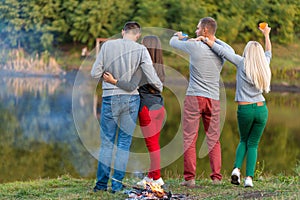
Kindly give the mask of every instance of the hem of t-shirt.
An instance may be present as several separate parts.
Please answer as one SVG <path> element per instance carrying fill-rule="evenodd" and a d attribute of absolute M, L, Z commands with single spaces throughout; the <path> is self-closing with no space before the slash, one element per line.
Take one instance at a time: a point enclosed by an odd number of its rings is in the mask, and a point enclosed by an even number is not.
<path fill-rule="evenodd" d="M 256 100 L 250 99 L 235 99 L 235 102 L 246 102 L 253 103 L 264 102 L 265 100 L 265 98 L 261 98 L 263 99 L 254 99 Z"/>
<path fill-rule="evenodd" d="M 103 89 L 102 93 L 102 97 L 112 96 L 117 95 L 139 95 L 139 92 L 137 90 L 131 91 L 133 92 L 128 92 L 124 90 L 118 89 Z"/>
<path fill-rule="evenodd" d="M 219 97 L 216 97 L 208 95 L 197 93 L 189 94 L 191 93 L 186 93 L 186 96 L 198 96 L 207 98 L 219 101 Z"/>

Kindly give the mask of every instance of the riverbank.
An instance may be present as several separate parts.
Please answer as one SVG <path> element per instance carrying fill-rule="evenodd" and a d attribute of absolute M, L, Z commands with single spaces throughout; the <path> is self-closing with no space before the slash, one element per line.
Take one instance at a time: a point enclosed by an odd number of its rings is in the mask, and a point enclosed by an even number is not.
<path fill-rule="evenodd" d="M 185 199 L 255 199 L 300 199 L 300 193 L 299 176 L 290 176 L 278 175 L 276 176 L 260 177 L 259 180 L 255 180 L 253 188 L 244 188 L 242 185 L 238 186 L 230 184 L 229 177 L 224 177 L 223 182 L 218 185 L 213 185 L 209 179 L 197 179 L 195 188 L 190 189 L 185 187 L 180 186 L 181 178 L 174 178 L 164 179 L 167 187 L 165 191 L 169 192 L 170 191 L 174 194 L 181 194 L 187 196 Z M 54 179 L 43 179 L 25 182 L 17 182 L 0 184 L 0 199 L 62 199 L 100 199 L 104 200 L 109 199 L 113 199 L 120 200 L 128 198 L 128 195 L 123 193 L 112 194 L 109 192 L 100 192 L 94 193 L 92 189 L 94 185 L 94 180 L 82 179 L 77 179 L 67 175 Z M 124 181 L 127 185 L 131 185 L 135 183 L 136 179 L 131 179 L 125 178 Z M 129 186 L 125 189 L 131 189 Z"/>
<path fill-rule="evenodd" d="M 88 57 L 82 58 L 80 53 L 83 46 L 76 44 L 67 44 L 55 50 L 51 56 L 49 52 L 40 53 L 40 55 L 36 54 L 35 56 L 29 55 L 22 49 L 12 50 L 9 53 L 5 52 L 0 52 L 0 70 L 1 74 L 9 74 L 23 76 L 63 76 L 67 73 L 76 71 L 80 69 L 89 70 L 91 67 L 95 59 L 95 50 L 91 49 Z M 276 44 L 272 44 L 272 54 L 273 54 L 270 67 L 271 67 L 272 74 L 271 91 L 282 92 L 300 92 L 300 59 L 297 53 L 300 51 L 300 45 L 296 42 L 287 46 Z M 188 62 L 188 58 L 184 58 L 179 55 L 166 51 L 164 55 L 164 65 L 170 67 L 175 70 L 185 77 L 189 77 Z M 236 68 L 233 64 L 226 62 L 221 73 L 221 78 L 225 85 L 232 86 L 235 81 L 236 72 Z M 236 52 L 241 55 L 244 48 L 244 44 L 234 44 L 232 45 Z"/>

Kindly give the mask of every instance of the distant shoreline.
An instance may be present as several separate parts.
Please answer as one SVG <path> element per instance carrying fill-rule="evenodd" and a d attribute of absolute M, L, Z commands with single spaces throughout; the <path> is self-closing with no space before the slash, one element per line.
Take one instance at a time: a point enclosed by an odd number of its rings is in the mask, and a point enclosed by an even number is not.
<path fill-rule="evenodd" d="M 29 77 L 34 78 L 32 77 L 43 78 L 71 78 L 71 77 L 75 78 L 78 70 L 74 70 L 61 73 L 39 73 L 34 72 L 34 73 L 26 71 L 25 72 L 19 71 L 1 70 L 0 68 L 0 76 L 22 77 Z M 281 84 L 275 83 L 277 84 L 271 84 L 271 92 L 285 92 L 296 93 L 300 93 L 300 87 L 295 85 Z M 227 88 L 235 88 L 235 82 L 224 82 L 224 86 Z M 172 80 L 172 84 L 181 84 L 179 79 L 174 82 Z"/>
<path fill-rule="evenodd" d="M 269 92 L 285 92 L 296 93 L 300 93 L 300 87 L 295 85 L 291 85 L 279 84 L 275 83 L 277 84 L 271 84 L 271 91 Z M 231 88 L 235 88 L 235 83 L 230 82 L 232 83 L 224 83 L 225 87 Z"/>

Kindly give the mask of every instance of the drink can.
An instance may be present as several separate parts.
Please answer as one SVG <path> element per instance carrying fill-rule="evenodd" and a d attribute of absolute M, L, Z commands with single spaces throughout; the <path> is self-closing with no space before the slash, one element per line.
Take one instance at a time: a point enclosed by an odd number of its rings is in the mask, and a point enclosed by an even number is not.
<path fill-rule="evenodd" d="M 188 40 L 188 34 L 184 33 L 182 33 L 182 36 L 185 37 L 181 40 L 184 41 Z"/>

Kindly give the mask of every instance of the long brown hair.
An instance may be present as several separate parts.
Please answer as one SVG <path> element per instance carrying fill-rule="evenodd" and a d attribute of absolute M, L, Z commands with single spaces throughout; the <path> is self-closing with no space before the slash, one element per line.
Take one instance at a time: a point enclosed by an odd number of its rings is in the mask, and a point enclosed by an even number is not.
<path fill-rule="evenodd" d="M 163 62 L 163 57 L 160 39 L 156 36 L 150 35 L 151 36 L 146 36 L 142 39 L 142 43 L 147 49 L 151 57 L 153 64 L 154 67 L 158 76 L 163 83 L 165 79 L 165 74 Z"/>

